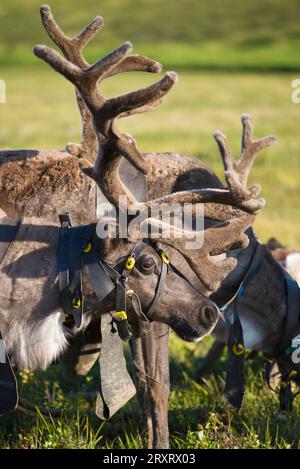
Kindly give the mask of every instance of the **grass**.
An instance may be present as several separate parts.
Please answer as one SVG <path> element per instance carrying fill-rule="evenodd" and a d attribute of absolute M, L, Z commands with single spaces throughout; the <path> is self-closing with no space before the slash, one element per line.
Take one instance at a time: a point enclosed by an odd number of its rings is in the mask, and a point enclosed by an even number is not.
<path fill-rule="evenodd" d="M 276 448 L 281 449 L 300 448 L 299 432 L 300 416 L 300 399 L 296 397 L 293 415 L 288 416 L 278 413 L 278 396 L 267 388 L 263 380 L 263 360 L 259 358 L 252 362 L 246 362 L 246 374 L 248 383 L 243 407 L 240 413 L 231 410 L 221 399 L 220 387 L 224 385 L 225 373 L 225 355 L 221 360 L 214 375 L 202 386 L 195 383 L 192 378 L 195 370 L 211 341 L 210 337 L 198 345 L 184 343 L 172 334 L 170 347 L 172 386 L 169 407 L 169 419 L 171 434 L 171 447 L 184 449 L 255 448 L 265 449 Z M 89 376 L 82 379 L 77 394 L 70 394 L 70 382 L 66 376 L 61 365 L 54 365 L 46 372 L 22 373 L 19 377 L 21 395 L 35 402 L 37 406 L 45 405 L 63 408 L 65 413 L 58 419 L 48 419 L 38 413 L 30 415 L 19 412 L 2 418 L 0 425 L 0 448 L 90 448 L 106 449 L 139 448 L 146 442 L 137 414 L 138 405 L 134 397 L 110 422 L 100 423 L 93 413 L 94 403 L 85 401 L 82 396 L 84 392 L 97 388 L 97 368 Z"/>
<path fill-rule="evenodd" d="M 136 51 L 154 55 L 168 67 L 179 69 L 197 69 L 202 68 L 240 70 L 295 70 L 300 68 L 300 59 L 299 55 L 300 35 L 297 19 L 299 15 L 300 6 L 298 0 L 290 0 L 286 2 L 275 0 L 240 2 L 236 0 L 187 0 L 176 2 L 169 0 L 140 0 L 137 5 L 135 0 L 103 0 L 100 5 L 97 0 L 85 0 L 83 9 L 81 0 L 70 0 L 66 2 L 51 0 L 50 4 L 56 17 L 64 30 L 70 34 L 76 34 L 99 13 L 105 18 L 106 26 L 88 48 L 87 57 L 91 60 L 97 60 L 106 51 L 110 50 L 126 40 L 132 41 Z M 49 42 L 40 23 L 39 12 L 40 0 L 2 0 L 0 7 L 0 20 L 3 27 L 0 32 L 0 65 L 37 63 L 31 51 L 34 44 Z"/>

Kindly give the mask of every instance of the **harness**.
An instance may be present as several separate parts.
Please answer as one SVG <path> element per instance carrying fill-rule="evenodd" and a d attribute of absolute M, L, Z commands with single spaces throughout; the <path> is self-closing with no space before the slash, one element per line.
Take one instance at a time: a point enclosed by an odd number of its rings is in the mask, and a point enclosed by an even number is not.
<path fill-rule="evenodd" d="M 6 351 L 4 341 L 0 330 L 0 414 L 2 414 L 15 410 L 18 404 L 18 391 L 16 379 L 10 362 L 10 359 Z M 19 230 L 20 222 L 4 216 L 0 221 L 0 265 L 2 262 L 11 244 L 14 240 Z"/>
<path fill-rule="evenodd" d="M 233 297 L 224 305 L 220 309 L 228 330 L 228 350 L 227 373 L 224 392 L 224 396 L 228 402 L 238 409 L 241 407 L 242 402 L 245 390 L 244 371 L 245 348 L 244 344 L 243 331 L 238 312 L 238 305 L 239 301 L 245 292 L 247 285 L 255 276 L 259 270 L 263 257 L 265 246 L 258 244 L 251 260 L 246 274 Z M 294 350 L 289 347 L 295 334 L 295 330 L 299 329 L 300 321 L 300 289 L 298 285 L 290 276 L 286 270 L 281 267 L 286 287 L 286 311 L 287 311 L 284 328 L 280 342 L 276 349 L 269 355 L 264 356 L 268 360 L 266 377 L 269 378 L 270 362 L 270 358 L 282 363 L 281 364 L 280 410 L 291 410 L 293 401 L 295 397 L 298 393 L 293 395 L 291 388 L 291 381 L 298 376 L 298 372 L 291 358 L 291 356 Z M 247 358 L 253 358 L 259 353 L 253 350 Z M 226 310 L 231 305 L 233 309 L 230 314 L 226 314 Z"/>
<path fill-rule="evenodd" d="M 75 227 L 71 226 L 69 213 L 60 214 L 61 227 L 59 237 L 58 259 L 59 273 L 59 286 L 61 303 L 65 313 L 65 325 L 69 328 L 81 326 L 84 310 L 84 299 L 82 293 L 82 285 L 81 266 L 85 269 L 99 303 L 107 297 L 110 293 L 115 292 L 115 311 L 111 315 L 111 333 L 117 332 L 123 341 L 128 341 L 132 335 L 127 313 L 127 300 L 131 301 L 132 307 L 139 318 L 145 321 L 152 321 L 152 317 L 163 293 L 166 276 L 171 270 L 181 278 L 193 286 L 189 280 L 172 264 L 163 250 L 153 241 L 146 239 L 136 244 L 123 262 L 117 267 L 113 267 L 102 259 L 101 259 L 96 250 L 96 241 L 92 224 Z M 161 268 L 154 296 L 147 308 L 143 311 L 138 294 L 133 290 L 128 288 L 128 279 L 134 270 L 137 260 L 147 246 L 151 246 L 159 255 L 161 259 Z"/>

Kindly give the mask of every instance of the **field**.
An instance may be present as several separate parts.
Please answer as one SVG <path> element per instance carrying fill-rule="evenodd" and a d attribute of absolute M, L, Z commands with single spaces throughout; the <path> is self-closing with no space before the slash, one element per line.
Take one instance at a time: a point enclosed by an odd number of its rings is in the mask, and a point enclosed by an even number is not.
<path fill-rule="evenodd" d="M 142 151 L 175 151 L 199 157 L 222 177 L 222 165 L 212 134 L 217 128 L 227 135 L 235 154 L 239 152 L 241 131 L 240 116 L 246 112 L 254 116 L 256 138 L 271 134 L 278 136 L 278 144 L 259 155 L 252 172 L 251 181 L 260 182 L 267 205 L 255 224 L 255 230 L 263 242 L 273 235 L 288 246 L 300 246 L 300 155 L 299 136 L 300 106 L 291 102 L 292 80 L 300 77 L 300 36 L 298 22 L 299 1 L 292 0 L 288 8 L 283 8 L 280 0 L 241 2 L 196 1 L 178 2 L 162 1 L 159 9 L 143 0 L 138 10 L 131 0 L 102 1 L 100 6 L 93 0 L 86 1 L 86 10 L 80 9 L 80 1 L 64 2 L 52 1 L 51 5 L 58 10 L 67 30 L 73 33 L 99 12 L 107 19 L 107 26 L 98 42 L 99 46 L 91 45 L 88 54 L 90 60 L 99 58 L 105 52 L 129 38 L 137 45 L 135 50 L 162 61 L 167 69 L 179 70 L 179 82 L 160 108 L 151 113 L 126 119 L 120 122 L 121 127 L 135 136 Z M 192 381 L 195 369 L 211 342 L 210 338 L 197 345 L 183 343 L 172 334 L 170 350 L 172 388 L 169 410 L 172 448 L 299 448 L 300 398 L 296 398 L 293 416 L 278 415 L 278 397 L 263 384 L 263 362 L 261 358 L 247 362 L 247 376 L 248 386 L 242 411 L 237 414 L 228 409 L 221 399 L 219 388 L 224 383 L 226 355 L 222 357 L 215 374 L 203 387 Z M 80 139 L 80 121 L 71 85 L 31 55 L 30 48 L 37 43 L 50 43 L 41 30 L 37 13 L 38 1 L 1 0 L 0 19 L 7 27 L 0 30 L 0 78 L 7 82 L 7 103 L 0 105 L 0 144 L 2 148 L 64 148 L 66 143 Z M 0 419 L 0 448 L 135 448 L 143 446 L 144 437 L 137 422 L 137 404 L 135 398 L 110 422 L 101 425 L 93 413 L 94 404 L 83 400 L 83 393 L 97 388 L 97 369 L 89 376 L 81 380 L 78 393 L 70 395 L 71 383 L 61 367 L 58 363 L 45 372 L 19 373 L 20 394 L 37 405 L 50 405 L 63 408 L 66 414 L 55 421 L 35 414 L 29 415 L 20 411 Z M 103 86 L 104 95 L 110 96 L 147 85 L 155 80 L 155 76 L 140 73 L 120 76 L 109 80 Z M 122 19 L 134 16 L 137 28 Z M 218 18 L 222 18 L 222 27 L 218 27 Z M 160 40 L 159 48 L 155 42 L 158 36 Z"/>

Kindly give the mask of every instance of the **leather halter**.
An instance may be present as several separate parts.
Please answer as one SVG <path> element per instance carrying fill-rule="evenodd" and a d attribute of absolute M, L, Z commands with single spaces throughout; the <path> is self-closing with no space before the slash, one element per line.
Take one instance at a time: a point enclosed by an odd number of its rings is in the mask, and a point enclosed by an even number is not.
<path fill-rule="evenodd" d="M 188 283 L 194 288 L 190 281 L 170 262 L 165 252 L 153 241 L 146 239 L 136 244 L 122 264 L 120 271 L 100 258 L 95 249 L 95 242 L 92 225 L 83 225 L 72 228 L 68 212 L 60 215 L 61 227 L 59 237 L 58 262 L 59 268 L 59 286 L 61 303 L 65 313 L 65 325 L 69 328 L 80 327 L 83 315 L 83 305 L 84 301 L 82 293 L 81 266 L 85 268 L 91 284 L 99 302 L 106 298 L 114 289 L 116 294 L 115 306 L 115 312 L 112 316 L 112 332 L 115 325 L 122 340 L 126 341 L 131 338 L 131 330 L 128 322 L 126 302 L 128 297 L 135 311 L 142 320 L 150 321 L 162 295 L 166 276 L 170 270 Z M 162 263 L 154 297 L 144 312 L 137 293 L 127 288 L 127 280 L 134 270 L 136 261 L 146 247 L 151 246 L 160 256 Z"/>

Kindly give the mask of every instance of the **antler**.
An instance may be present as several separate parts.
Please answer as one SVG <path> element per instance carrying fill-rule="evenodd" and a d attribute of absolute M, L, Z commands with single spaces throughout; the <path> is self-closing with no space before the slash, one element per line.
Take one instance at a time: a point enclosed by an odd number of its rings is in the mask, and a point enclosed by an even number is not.
<path fill-rule="evenodd" d="M 215 291 L 221 282 L 235 266 L 237 261 L 233 258 L 217 259 L 214 256 L 242 247 L 246 247 L 249 242 L 245 232 L 255 220 L 255 214 L 261 210 L 265 203 L 263 199 L 256 199 L 261 187 L 257 185 L 247 188 L 248 178 L 256 153 L 276 142 L 275 137 L 268 137 L 252 142 L 253 125 L 250 116 L 243 115 L 241 120 L 243 125 L 242 146 L 241 156 L 238 162 L 234 160 L 227 145 L 226 137 L 218 131 L 214 134 L 220 149 L 225 171 L 225 177 L 229 189 L 204 189 L 174 193 L 156 200 L 149 201 L 146 205 L 145 213 L 151 217 L 151 211 L 159 206 L 192 203 L 194 209 L 196 203 L 204 203 L 204 213 L 205 217 L 219 222 L 203 231 L 203 245 L 198 249 L 188 249 L 187 244 L 190 240 L 194 240 L 199 233 L 179 230 L 175 227 L 153 218 L 146 219 L 144 223 L 148 226 L 148 231 L 154 227 L 163 231 L 159 241 L 180 251 L 203 284 L 210 291 Z M 132 208 L 138 209 L 143 204 L 135 204 Z M 168 236 L 163 235 L 166 227 L 169 232 Z M 224 205 L 232 205 L 235 209 L 229 207 L 225 209 Z"/>
<path fill-rule="evenodd" d="M 105 99 L 98 90 L 98 83 L 105 78 L 120 71 L 134 70 L 145 68 L 141 61 L 136 56 L 134 60 L 129 55 L 132 49 L 131 43 L 127 42 L 88 68 L 82 69 L 61 56 L 55 51 L 45 46 L 35 46 L 34 51 L 35 55 L 42 59 L 75 85 L 92 115 L 99 146 L 98 158 L 94 167 L 87 159 L 80 160 L 82 170 L 96 181 L 109 201 L 118 207 L 119 201 L 119 196 L 126 194 L 132 204 L 132 198 L 121 183 L 118 173 L 118 169 L 123 157 L 127 158 L 136 168 L 146 174 L 148 169 L 145 161 L 132 137 L 121 133 L 117 130 L 116 119 L 125 115 L 147 111 L 158 105 L 164 97 L 177 81 L 177 76 L 175 72 L 169 72 L 159 81 L 147 87 L 115 98 Z"/>
<path fill-rule="evenodd" d="M 220 284 L 235 267 L 238 261 L 232 257 L 219 256 L 220 258 L 214 257 L 235 249 L 248 247 L 249 240 L 245 232 L 251 225 L 256 217 L 252 215 L 240 212 L 225 215 L 229 220 L 218 222 L 201 232 L 182 230 L 156 219 L 148 219 L 143 223 L 147 226 L 147 230 L 157 229 L 161 229 L 161 236 L 158 240 L 159 242 L 177 250 L 181 253 L 206 289 L 211 292 L 216 291 Z M 203 242 L 200 246 L 191 247 L 191 243 L 195 243 L 199 239 Z M 167 236 L 163 233 L 167 229 Z"/>
<path fill-rule="evenodd" d="M 253 131 L 253 122 L 251 116 L 244 114 L 241 119 L 243 129 L 241 154 L 238 161 L 235 160 L 228 146 L 226 137 L 220 132 L 215 132 L 214 136 L 217 142 L 221 155 L 225 171 L 225 177 L 232 199 L 239 202 L 241 208 L 253 213 L 261 209 L 264 205 L 264 199 L 256 199 L 262 189 L 257 183 L 248 189 L 247 188 L 248 177 L 256 155 L 262 150 L 277 142 L 275 136 L 270 136 L 253 141 L 252 139 Z"/>
<path fill-rule="evenodd" d="M 170 194 L 155 200 L 151 200 L 147 204 L 148 213 L 151 217 L 151 212 L 155 206 L 165 204 L 184 204 L 211 203 L 216 204 L 229 205 L 251 214 L 255 215 L 265 206 L 265 200 L 261 198 L 257 198 L 261 190 L 260 186 L 256 184 L 248 189 L 247 184 L 248 177 L 256 154 L 263 149 L 275 143 L 277 139 L 273 136 L 267 137 L 253 142 L 252 139 L 253 126 L 251 116 L 243 115 L 241 119 L 243 124 L 242 145 L 242 150 L 240 159 L 237 163 L 233 158 L 229 150 L 226 137 L 219 131 L 215 132 L 214 136 L 218 144 L 220 150 L 225 171 L 225 179 L 229 188 L 221 189 L 213 188 L 195 189 Z M 142 204 L 135 204 L 132 208 L 138 209 L 145 206 Z M 219 209 L 217 206 L 207 208 L 212 212 Z"/>
<path fill-rule="evenodd" d="M 49 36 L 61 50 L 66 59 L 82 69 L 88 69 L 90 65 L 83 56 L 83 51 L 85 47 L 96 34 L 104 26 L 104 21 L 102 17 L 98 16 L 89 24 L 75 37 L 70 37 L 65 34 L 58 25 L 54 18 L 49 5 L 42 5 L 40 9 L 42 22 L 46 31 Z M 93 122 L 91 114 L 82 97 L 79 91 L 76 89 L 77 100 L 82 119 L 82 135 L 81 144 L 69 143 L 66 148 L 69 153 L 75 156 L 87 158 L 89 161 L 94 162 L 97 154 L 98 145 L 96 135 L 93 128 Z M 123 72 L 136 71 L 144 71 L 153 73 L 157 73 L 161 72 L 162 68 L 161 64 L 147 57 L 140 55 L 132 55 L 127 57 L 115 66 L 103 73 L 101 79 Z M 151 109 L 138 109 L 134 112 L 144 112 Z"/>

